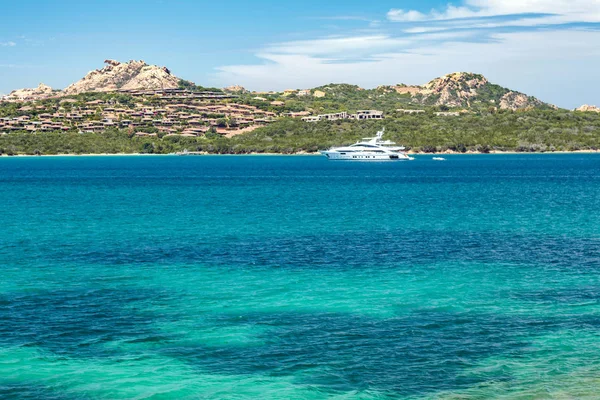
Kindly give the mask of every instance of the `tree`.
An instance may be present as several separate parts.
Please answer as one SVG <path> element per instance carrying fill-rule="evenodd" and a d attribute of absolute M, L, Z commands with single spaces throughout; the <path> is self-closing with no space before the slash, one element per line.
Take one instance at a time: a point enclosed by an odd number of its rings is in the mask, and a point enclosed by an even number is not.
<path fill-rule="evenodd" d="M 155 147 L 154 149 L 154 144 L 149 142 L 147 142 L 143 144 L 142 149 L 142 153 L 146 154 L 150 154 L 154 153 Z"/>

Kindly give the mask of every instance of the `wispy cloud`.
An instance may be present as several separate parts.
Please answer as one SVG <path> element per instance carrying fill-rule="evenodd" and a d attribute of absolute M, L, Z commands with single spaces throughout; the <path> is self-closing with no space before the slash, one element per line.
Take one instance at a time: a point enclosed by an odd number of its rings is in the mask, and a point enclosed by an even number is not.
<path fill-rule="evenodd" d="M 293 41 L 269 45 L 265 47 L 264 52 L 272 54 L 289 54 L 319 56 L 329 56 L 355 54 L 367 50 L 371 52 L 376 49 L 387 48 L 407 44 L 408 41 L 391 37 L 384 35 L 374 35 L 370 36 L 330 37 L 311 40 Z"/>
<path fill-rule="evenodd" d="M 267 45 L 256 54 L 260 59 L 275 61 L 287 56 L 305 56 L 320 59 L 328 63 L 346 63 L 350 60 L 356 62 L 372 62 L 380 54 L 409 51 L 417 47 L 458 40 L 462 41 L 477 40 L 471 31 L 455 31 L 453 32 L 435 32 L 411 35 L 396 36 L 389 34 L 369 34 L 346 36 L 333 36 L 308 40 L 291 41 L 271 44 Z"/>
<path fill-rule="evenodd" d="M 16 46 L 16 43 L 12 41 L 9 41 L 5 42 L 0 42 L 0 46 L 3 47 L 12 47 Z"/>
<path fill-rule="evenodd" d="M 427 12 L 408 9 L 391 9 L 387 14 L 387 19 L 392 22 L 415 23 L 428 23 L 426 27 L 409 28 L 412 33 L 417 29 L 426 30 L 441 29 L 457 27 L 466 28 L 493 28 L 510 26 L 515 27 L 529 27 L 581 23 L 600 23 L 600 1 L 596 0 L 464 0 L 460 7 L 449 4 L 441 10 L 434 9 Z"/>

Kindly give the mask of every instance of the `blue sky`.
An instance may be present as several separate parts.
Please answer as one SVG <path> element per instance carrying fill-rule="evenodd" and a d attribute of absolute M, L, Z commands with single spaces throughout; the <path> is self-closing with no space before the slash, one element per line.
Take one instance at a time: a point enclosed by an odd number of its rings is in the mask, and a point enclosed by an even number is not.
<path fill-rule="evenodd" d="M 256 90 L 312 87 L 332 82 L 354 83 L 366 87 L 395 83 L 422 84 L 435 77 L 455 71 L 470 71 L 484 74 L 493 82 L 530 94 L 563 107 L 571 108 L 587 103 L 600 105 L 598 70 L 600 63 L 600 0 L 457 0 L 451 3 L 435 0 L 358 1 L 306 0 L 300 2 L 231 0 L 225 1 L 151 0 L 58 1 L 24 0 L 0 3 L 0 93 L 7 93 L 15 88 L 36 86 L 40 81 L 61 89 L 101 66 L 104 59 L 128 60 L 141 58 L 149 63 L 167 66 L 177 75 L 203 85 L 222 86 L 237 84 Z"/>

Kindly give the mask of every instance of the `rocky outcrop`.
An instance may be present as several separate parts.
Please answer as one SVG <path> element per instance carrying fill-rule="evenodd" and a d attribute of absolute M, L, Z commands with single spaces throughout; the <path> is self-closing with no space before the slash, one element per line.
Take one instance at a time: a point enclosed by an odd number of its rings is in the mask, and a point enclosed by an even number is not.
<path fill-rule="evenodd" d="M 436 105 L 444 105 L 450 107 L 470 106 L 470 100 L 477 97 L 479 89 L 489 84 L 486 78 L 481 75 L 468 73 L 452 73 L 435 79 L 424 85 L 420 93 L 422 103 L 432 103 Z"/>
<path fill-rule="evenodd" d="M 539 107 L 545 104 L 533 97 L 517 92 L 510 91 L 502 96 L 499 103 L 500 109 L 504 109 L 515 110 L 522 109 Z"/>
<path fill-rule="evenodd" d="M 231 85 L 233 86 L 229 86 L 223 89 L 225 91 L 235 93 L 249 93 L 248 89 L 247 91 L 243 86 L 235 85 Z"/>
<path fill-rule="evenodd" d="M 376 89 L 379 92 L 384 93 L 388 93 L 407 94 L 414 95 L 420 93 L 424 89 L 420 86 L 409 86 L 401 84 L 393 86 L 387 85 L 378 86 Z"/>
<path fill-rule="evenodd" d="M 588 112 L 595 112 L 600 113 L 600 108 L 596 106 L 586 104 L 576 109 L 575 111 Z"/>
<path fill-rule="evenodd" d="M 395 92 L 399 94 L 409 94 L 414 95 L 422 92 L 422 87 L 416 86 L 399 85 L 394 87 Z"/>
<path fill-rule="evenodd" d="M 171 89 L 178 87 L 180 79 L 173 75 L 166 67 L 162 67 L 146 64 L 143 60 L 137 61 L 132 60 L 126 63 L 121 63 L 115 60 L 105 60 L 106 67 L 89 72 L 82 80 L 68 86 L 62 93 L 68 95 L 90 92 L 110 92 L 120 90 L 148 90 Z"/>
<path fill-rule="evenodd" d="M 27 101 L 40 100 L 48 98 L 55 95 L 55 91 L 51 87 L 44 84 L 41 82 L 37 88 L 27 88 L 15 90 L 11 92 L 7 95 L 3 97 L 3 100 L 8 101 Z"/>
<path fill-rule="evenodd" d="M 372 91 L 367 91 L 367 98 L 372 99 L 376 97 L 400 95 L 404 97 L 406 102 L 421 106 L 442 106 L 446 108 L 461 109 L 490 109 L 488 108 L 515 110 L 531 108 L 557 108 L 549 104 L 544 103 L 533 97 L 490 83 L 483 75 L 465 72 L 457 72 L 434 79 L 422 86 L 401 84 L 393 85 L 380 85 Z M 320 93 L 333 97 L 344 98 L 355 98 L 359 92 L 364 90 L 355 85 L 343 84 L 330 84 L 313 89 L 313 97 Z"/>
<path fill-rule="evenodd" d="M 435 79 L 424 85 L 417 91 L 414 86 L 408 86 L 398 85 L 400 92 L 404 87 L 407 93 L 411 93 L 414 102 L 425 105 L 434 105 L 452 107 L 472 107 L 477 103 L 484 105 L 497 106 L 502 109 L 516 110 L 537 107 L 548 107 L 555 108 L 554 106 L 544 103 L 533 97 L 490 83 L 483 75 L 463 72 L 446 75 Z"/>

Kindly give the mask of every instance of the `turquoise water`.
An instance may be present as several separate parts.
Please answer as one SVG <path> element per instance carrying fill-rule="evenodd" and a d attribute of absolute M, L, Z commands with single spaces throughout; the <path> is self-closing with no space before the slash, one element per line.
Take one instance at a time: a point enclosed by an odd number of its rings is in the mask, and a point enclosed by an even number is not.
<path fill-rule="evenodd" d="M 168 399 L 172 398 L 371 399 L 597 398 L 600 387 L 600 155 L 571 155 L 494 155 L 448 156 L 447 162 L 435 162 L 427 155 L 405 163 L 330 162 L 320 157 L 277 157 L 273 156 L 0 158 L 0 398 L 31 399 Z"/>

